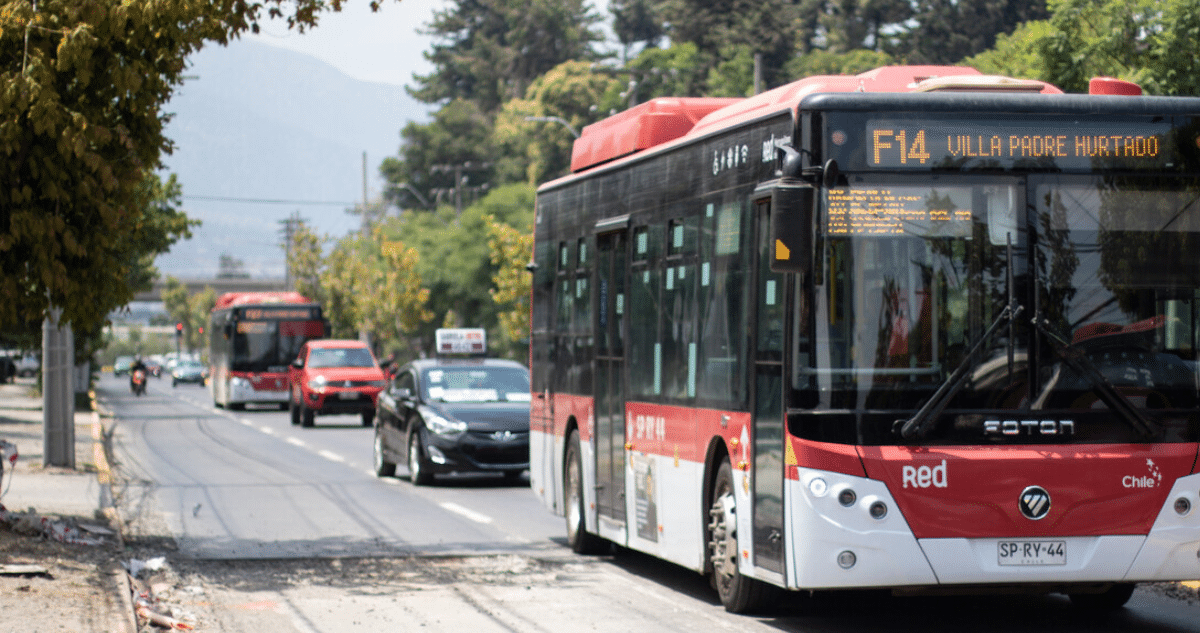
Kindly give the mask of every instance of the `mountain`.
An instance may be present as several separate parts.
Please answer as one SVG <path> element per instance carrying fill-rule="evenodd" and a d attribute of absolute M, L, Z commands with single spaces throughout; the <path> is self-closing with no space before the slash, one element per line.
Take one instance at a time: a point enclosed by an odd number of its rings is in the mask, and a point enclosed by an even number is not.
<path fill-rule="evenodd" d="M 363 199 L 363 151 L 367 154 L 368 197 L 376 199 L 383 186 L 377 170 L 384 157 L 397 155 L 400 131 L 409 121 L 428 121 L 427 107 L 409 97 L 402 86 L 360 81 L 311 56 L 248 40 L 238 40 L 228 47 L 210 46 L 192 56 L 189 78 L 165 108 L 174 115 L 165 131 L 176 150 L 163 160 L 167 171 L 180 177 L 186 214 L 204 222 L 191 239 L 179 243 L 155 262 L 163 276 L 196 277 L 216 275 L 222 253 L 242 261 L 251 277 L 284 277 L 284 256 L 281 245 L 281 221 L 297 212 L 320 233 L 339 237 L 358 227 L 358 217 L 345 212 Z"/>

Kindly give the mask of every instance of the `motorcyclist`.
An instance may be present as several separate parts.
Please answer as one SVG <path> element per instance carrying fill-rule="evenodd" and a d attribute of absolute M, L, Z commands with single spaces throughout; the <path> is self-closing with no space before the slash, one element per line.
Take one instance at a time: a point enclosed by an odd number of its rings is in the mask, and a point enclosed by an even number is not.
<path fill-rule="evenodd" d="M 130 368 L 129 372 L 131 389 L 136 389 L 136 385 L 135 378 L 138 371 L 141 370 L 142 381 L 145 381 L 149 374 L 148 368 L 141 356 L 139 354 L 135 359 Z"/>

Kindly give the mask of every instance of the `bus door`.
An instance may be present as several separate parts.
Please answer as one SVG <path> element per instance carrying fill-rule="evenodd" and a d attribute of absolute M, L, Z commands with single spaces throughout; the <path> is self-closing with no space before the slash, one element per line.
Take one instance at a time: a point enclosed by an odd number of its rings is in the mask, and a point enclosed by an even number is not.
<path fill-rule="evenodd" d="M 784 448 L 783 395 L 783 364 L 786 305 L 787 275 L 770 271 L 773 255 L 769 201 L 759 201 L 755 210 L 756 242 L 755 288 L 756 316 L 753 351 L 754 357 L 753 384 L 751 388 L 753 419 L 753 524 L 754 564 L 760 568 L 783 574 L 784 532 L 783 515 Z"/>
<path fill-rule="evenodd" d="M 626 517 L 625 470 L 625 333 L 627 248 L 628 232 L 623 230 L 599 234 L 597 238 L 597 252 L 595 293 L 597 304 L 595 309 L 596 359 L 594 385 L 596 432 L 596 473 L 597 509 L 599 515 L 624 524 Z"/>

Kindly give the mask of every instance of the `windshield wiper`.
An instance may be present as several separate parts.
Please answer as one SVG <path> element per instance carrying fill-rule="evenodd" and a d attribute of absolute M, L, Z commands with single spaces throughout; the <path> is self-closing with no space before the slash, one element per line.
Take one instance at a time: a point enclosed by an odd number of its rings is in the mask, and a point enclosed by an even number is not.
<path fill-rule="evenodd" d="M 1097 395 L 1112 411 L 1141 436 L 1148 439 L 1160 436 L 1163 432 L 1163 427 L 1157 422 L 1147 417 L 1122 394 L 1098 369 L 1082 350 L 1073 346 L 1050 329 L 1048 321 L 1038 314 L 1033 320 L 1035 328 L 1055 344 L 1051 346 L 1055 353 L 1064 363 L 1083 376 L 1095 387 Z"/>
<path fill-rule="evenodd" d="M 909 419 L 896 421 L 893 426 L 904 439 L 922 438 L 932 429 L 938 418 L 947 405 L 966 383 L 970 370 L 977 366 L 974 359 L 983 346 L 1005 321 L 1013 321 L 1022 310 L 1022 306 L 1007 305 L 988 329 L 972 348 L 947 381 L 942 384 L 928 401 Z"/>
<path fill-rule="evenodd" d="M 1010 377 L 1013 371 L 1014 353 L 1015 320 L 1024 308 L 1016 303 L 1013 273 L 1013 247 L 1010 233 L 1007 242 L 1006 256 L 1007 262 L 1007 273 L 1006 278 L 1008 303 L 956 368 L 947 381 L 942 384 L 925 404 L 908 420 L 896 420 L 892 429 L 904 439 L 923 438 L 931 431 L 940 415 L 948 404 L 964 386 L 970 370 L 976 368 L 975 357 L 1004 322 L 1009 323 L 1009 336 L 1007 348 L 1007 355 Z"/>

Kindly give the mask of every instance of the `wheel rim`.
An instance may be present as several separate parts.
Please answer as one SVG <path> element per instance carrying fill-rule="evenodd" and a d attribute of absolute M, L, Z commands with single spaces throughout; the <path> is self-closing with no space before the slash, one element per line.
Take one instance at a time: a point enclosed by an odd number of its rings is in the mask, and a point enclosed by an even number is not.
<path fill-rule="evenodd" d="M 413 482 L 419 481 L 421 475 L 420 462 L 420 448 L 417 436 L 418 431 L 414 431 L 409 443 L 409 465 L 410 477 Z"/>
<path fill-rule="evenodd" d="M 710 509 L 710 539 L 709 546 L 714 575 L 719 593 L 723 595 L 727 592 L 737 572 L 737 553 L 736 530 L 728 524 L 724 507 L 724 499 L 729 498 L 732 502 L 734 499 L 727 482 L 722 482 L 719 486 Z M 735 514 L 737 505 L 733 505 Z"/>
<path fill-rule="evenodd" d="M 582 519 L 582 508 L 579 460 L 577 454 L 573 454 L 568 466 L 566 492 L 567 496 L 565 512 L 567 517 L 569 538 L 573 540 L 580 527 Z"/>

